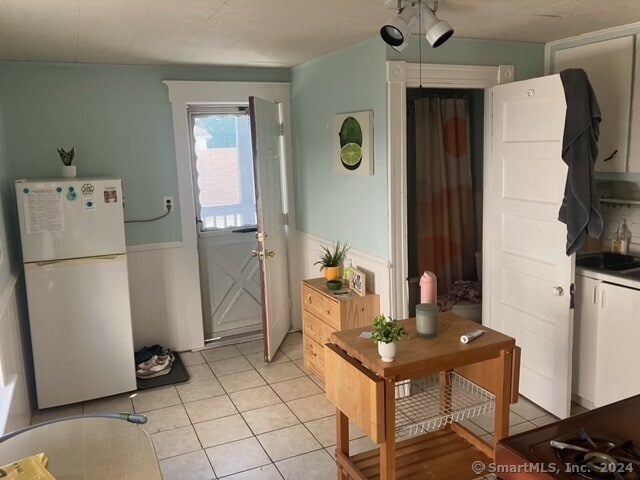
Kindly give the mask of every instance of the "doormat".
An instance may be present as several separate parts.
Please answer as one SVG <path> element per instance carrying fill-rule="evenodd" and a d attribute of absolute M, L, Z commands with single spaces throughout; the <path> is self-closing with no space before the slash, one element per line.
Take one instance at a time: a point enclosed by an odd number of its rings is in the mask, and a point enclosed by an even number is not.
<path fill-rule="evenodd" d="M 180 357 L 179 353 L 173 352 L 175 359 L 172 365 L 172 369 L 168 374 L 148 379 L 137 379 L 137 389 L 140 390 L 148 389 L 176 383 L 186 382 L 190 377 Z"/>

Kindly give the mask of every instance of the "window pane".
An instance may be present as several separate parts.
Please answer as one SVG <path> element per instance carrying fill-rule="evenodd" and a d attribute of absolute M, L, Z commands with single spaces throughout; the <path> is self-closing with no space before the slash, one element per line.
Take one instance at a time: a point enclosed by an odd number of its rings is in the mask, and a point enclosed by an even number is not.
<path fill-rule="evenodd" d="M 257 224 L 249 115 L 244 114 L 195 114 L 192 143 L 195 147 L 198 194 L 201 220 L 205 229 L 218 229 L 251 225 Z"/>

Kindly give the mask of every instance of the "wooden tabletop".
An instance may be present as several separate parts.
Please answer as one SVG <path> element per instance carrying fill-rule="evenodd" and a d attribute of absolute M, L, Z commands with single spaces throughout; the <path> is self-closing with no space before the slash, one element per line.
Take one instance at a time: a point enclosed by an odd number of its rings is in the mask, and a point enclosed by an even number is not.
<path fill-rule="evenodd" d="M 417 337 L 415 319 L 401 320 L 409 334 L 398 342 L 398 352 L 393 362 L 383 362 L 378 353 L 376 343 L 369 339 L 360 338 L 360 333 L 373 330 L 370 326 L 331 333 L 331 341 L 352 357 L 358 360 L 368 369 L 381 377 L 399 380 L 414 378 L 498 357 L 501 351 L 514 348 L 516 343 L 513 338 L 472 321 L 460 317 L 450 312 L 444 312 L 439 315 L 438 334 L 434 339 Z M 459 342 L 462 335 L 478 329 L 482 329 L 485 333 L 468 344 Z"/>

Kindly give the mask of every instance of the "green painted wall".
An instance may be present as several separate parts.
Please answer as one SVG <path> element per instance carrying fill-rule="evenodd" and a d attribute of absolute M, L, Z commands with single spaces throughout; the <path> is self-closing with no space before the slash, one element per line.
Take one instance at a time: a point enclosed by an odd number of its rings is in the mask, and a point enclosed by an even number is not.
<path fill-rule="evenodd" d="M 292 114 L 295 184 L 296 229 L 327 239 L 345 241 L 355 249 L 385 258 L 388 257 L 386 120 L 386 84 L 384 44 L 376 38 L 367 40 L 350 47 L 296 67 L 292 71 Z M 374 117 L 374 176 L 364 176 L 336 172 L 334 167 L 333 136 L 333 124 L 335 114 L 373 109 Z"/>
<path fill-rule="evenodd" d="M 13 186 L 6 148 L 5 126 L 6 122 L 3 113 L 3 108 L 4 98 L 0 91 L 0 244 L 2 260 L 0 267 L 0 293 L 7 282 L 11 271 L 17 271 L 20 261 L 19 249 L 17 247 L 17 229 L 12 227 L 16 224 L 17 218 L 15 211 L 15 203 L 14 199 Z"/>
<path fill-rule="evenodd" d="M 0 93 L 3 97 L 6 162 L 10 165 L 11 178 L 60 176 L 60 163 L 55 147 L 76 147 L 75 163 L 79 176 L 113 176 L 122 178 L 126 200 L 125 219 L 138 219 L 158 216 L 163 213 L 162 196 L 172 195 L 178 200 L 178 190 L 171 108 L 164 80 L 271 81 L 290 81 L 289 69 L 154 67 L 12 62 L 0 62 Z M 126 225 L 127 244 L 132 245 L 182 240 L 178 205 L 176 213 L 157 222 Z M 16 225 L 10 224 L 6 228 L 13 229 Z"/>
<path fill-rule="evenodd" d="M 107 175 L 123 178 L 126 201 L 125 217 L 131 219 L 154 217 L 162 212 L 161 198 L 167 194 L 178 198 L 171 110 L 163 80 L 292 81 L 292 102 L 296 220 L 297 229 L 326 238 L 347 241 L 355 248 L 384 258 L 388 257 L 387 218 L 387 164 L 385 59 L 418 60 L 417 38 L 401 55 L 389 49 L 378 36 L 289 70 L 283 69 L 154 67 L 12 62 L 0 62 L 0 86 L 4 123 L 3 156 L 0 161 L 5 184 L 16 178 L 58 176 L 61 166 L 54 148 L 76 146 L 76 162 L 80 176 Z M 543 46 L 535 44 L 453 39 L 436 50 L 423 46 L 423 62 L 483 64 L 516 64 L 516 79 L 540 75 L 542 70 Z M 332 125 L 335 114 L 360 110 L 374 110 L 374 175 L 370 177 L 342 174 L 334 171 Z M 127 226 L 127 244 L 132 245 L 181 240 L 178 212 L 161 221 Z M 5 229 L 9 238 L 15 237 L 15 217 L 10 217 Z M 10 194 L 4 208 L 13 215 L 14 201 Z"/>
<path fill-rule="evenodd" d="M 419 40 L 416 36 L 401 55 L 388 47 L 377 36 L 347 48 L 296 67 L 292 70 L 292 114 L 293 118 L 296 226 L 298 230 L 328 239 L 346 241 L 353 247 L 363 252 L 385 258 L 389 258 L 387 176 L 386 77 L 385 60 L 401 60 L 419 62 Z M 422 58 L 424 63 L 487 65 L 514 64 L 516 80 L 543 75 L 544 44 L 462 39 L 454 38 L 437 49 L 433 49 L 423 39 Z M 374 110 L 375 174 L 370 178 L 334 172 L 332 125 L 334 114 L 360 110 Z"/>

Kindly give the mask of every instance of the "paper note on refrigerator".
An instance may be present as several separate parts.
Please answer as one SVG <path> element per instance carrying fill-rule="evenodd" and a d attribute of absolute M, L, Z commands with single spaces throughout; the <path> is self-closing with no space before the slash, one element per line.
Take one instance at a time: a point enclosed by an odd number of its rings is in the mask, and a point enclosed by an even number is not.
<path fill-rule="evenodd" d="M 65 223 L 62 191 L 58 191 L 54 188 L 41 188 L 43 189 L 33 190 L 23 193 L 24 197 L 23 199 L 26 233 L 28 234 L 54 232 L 61 232 L 65 230 Z"/>

